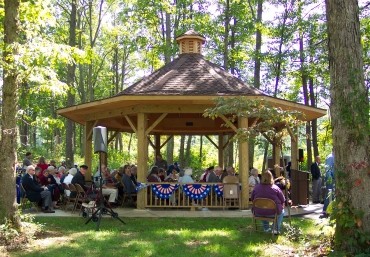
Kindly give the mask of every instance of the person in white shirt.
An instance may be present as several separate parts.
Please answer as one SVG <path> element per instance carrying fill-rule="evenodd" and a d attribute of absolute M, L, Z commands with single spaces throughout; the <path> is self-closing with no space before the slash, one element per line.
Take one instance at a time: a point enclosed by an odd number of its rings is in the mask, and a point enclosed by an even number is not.
<path fill-rule="evenodd" d="M 64 183 L 68 185 L 72 183 L 71 182 L 73 178 L 76 174 L 77 173 L 77 169 L 76 168 L 72 168 L 68 171 L 68 174 L 65 178 L 63 182 Z M 65 194 L 68 196 L 70 196 L 70 190 L 65 190 Z"/>
<path fill-rule="evenodd" d="M 186 168 L 184 171 L 184 176 L 180 177 L 179 179 L 179 183 L 181 184 L 194 183 L 194 181 L 192 177 L 191 178 L 192 173 L 192 169 L 190 168 Z"/>
<path fill-rule="evenodd" d="M 251 176 L 249 178 L 249 186 L 252 187 L 257 186 L 255 185 L 260 184 L 260 180 L 258 176 L 258 170 L 254 168 L 252 169 L 251 170 Z"/>

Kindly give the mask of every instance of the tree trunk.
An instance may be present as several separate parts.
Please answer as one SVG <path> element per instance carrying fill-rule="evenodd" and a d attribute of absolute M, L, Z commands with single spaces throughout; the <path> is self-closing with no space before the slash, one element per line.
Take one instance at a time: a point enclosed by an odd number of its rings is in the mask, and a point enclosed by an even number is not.
<path fill-rule="evenodd" d="M 199 162 L 201 165 L 202 167 L 203 165 L 203 137 L 201 134 L 200 138 L 200 142 L 199 153 Z"/>
<path fill-rule="evenodd" d="M 313 154 L 315 156 L 319 156 L 318 144 L 317 137 L 317 119 L 314 119 L 311 123 L 312 142 Z M 314 85 L 313 78 L 311 77 L 309 77 L 309 81 L 308 81 L 310 96 L 311 106 L 313 107 L 317 107 L 315 94 L 314 93 Z"/>
<path fill-rule="evenodd" d="M 330 89 L 331 99 L 330 112 L 332 121 L 336 182 L 336 202 L 340 212 L 335 214 L 336 222 L 336 230 L 335 234 L 336 246 L 350 253 L 359 253 L 369 249 L 369 241 L 364 240 L 363 232 L 370 233 L 370 195 L 367 191 L 370 187 L 369 154 L 370 150 L 369 137 L 369 101 L 364 81 L 362 51 L 360 31 L 358 0 L 326 0 L 326 9 L 329 47 Z"/>
<path fill-rule="evenodd" d="M 16 181 L 15 177 L 16 173 L 15 170 L 17 142 L 17 122 L 16 118 L 17 114 L 19 82 L 17 66 L 14 64 L 15 57 L 18 53 L 19 31 L 20 31 L 19 22 L 19 10 L 20 0 L 4 0 L 4 7 L 5 14 L 4 19 L 4 43 L 3 60 L 6 65 L 3 71 L 2 104 L 0 151 L 1 152 L 0 159 L 1 166 L 0 171 L 0 179 L 1 183 L 0 190 L 0 224 L 3 224 L 7 220 L 11 222 L 15 228 L 20 228 L 21 224 L 17 209 L 16 197 L 14 187 Z"/>
<path fill-rule="evenodd" d="M 304 47 L 303 38 L 303 34 L 304 33 L 300 32 L 299 41 L 300 62 L 300 66 L 301 78 L 303 92 L 304 100 L 305 105 L 309 106 L 309 97 L 307 83 L 307 74 L 305 66 Z M 307 169 L 311 166 L 312 162 L 312 156 L 311 135 L 311 126 L 310 122 L 306 122 L 306 136 L 307 156 Z"/>
<path fill-rule="evenodd" d="M 229 36 L 229 32 L 230 14 L 230 10 L 229 0 L 226 0 L 226 5 L 224 13 L 225 14 L 224 29 L 224 51 L 223 55 L 224 59 L 224 69 L 227 71 L 229 67 L 228 60 L 229 62 L 228 52 Z"/>
<path fill-rule="evenodd" d="M 73 167 L 74 163 L 74 153 L 73 148 L 74 144 L 73 141 L 75 137 L 74 124 L 70 119 L 66 119 L 66 161 L 67 167 Z M 71 106 L 75 104 L 74 87 L 75 75 L 75 71 L 76 67 L 75 64 L 69 64 L 67 72 L 67 84 L 70 89 L 67 96 L 67 106 Z M 69 28 L 69 45 L 73 47 L 76 45 L 76 25 L 77 9 L 77 5 L 76 0 L 72 0 L 71 5 L 70 27 Z"/>
<path fill-rule="evenodd" d="M 173 159 L 174 145 L 174 136 L 172 136 L 170 140 L 167 143 L 166 148 L 166 152 L 167 156 L 166 154 L 167 160 L 166 158 L 168 165 L 169 165 L 173 163 Z"/>
<path fill-rule="evenodd" d="M 190 167 L 191 163 L 191 147 L 192 135 L 189 135 L 187 141 L 187 143 L 185 153 L 185 165 L 188 167 Z"/>
<path fill-rule="evenodd" d="M 180 165 L 181 167 L 185 167 L 185 159 L 184 155 L 185 145 L 185 136 L 183 135 L 181 135 L 180 144 L 179 155 L 179 159 Z"/>
<path fill-rule="evenodd" d="M 257 25 L 256 30 L 256 42 L 255 46 L 254 67 L 254 87 L 259 89 L 260 87 L 260 82 L 261 62 L 261 57 L 262 37 L 261 27 L 263 8 L 263 0 L 258 0 L 256 22 Z"/>
<path fill-rule="evenodd" d="M 262 172 L 265 171 L 268 167 L 267 161 L 268 155 L 268 151 L 269 143 L 266 139 L 264 149 L 263 161 L 262 168 Z"/>
<path fill-rule="evenodd" d="M 230 140 L 226 149 L 227 157 L 225 163 L 224 161 L 224 166 L 227 167 L 235 166 L 234 165 L 234 142 L 231 140 Z M 228 140 L 230 139 L 231 135 L 226 136 L 227 141 Z"/>

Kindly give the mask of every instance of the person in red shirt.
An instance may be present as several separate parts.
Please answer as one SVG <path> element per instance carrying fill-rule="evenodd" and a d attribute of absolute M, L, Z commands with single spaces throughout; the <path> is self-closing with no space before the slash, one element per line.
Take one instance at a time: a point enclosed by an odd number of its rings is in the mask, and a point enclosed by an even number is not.
<path fill-rule="evenodd" d="M 43 176 L 45 169 L 46 171 L 49 165 L 46 163 L 45 158 L 46 157 L 41 156 L 39 159 L 38 163 L 37 163 L 36 167 L 40 167 L 41 168 L 41 172 L 39 174 L 39 178 L 43 178 L 41 177 Z"/>

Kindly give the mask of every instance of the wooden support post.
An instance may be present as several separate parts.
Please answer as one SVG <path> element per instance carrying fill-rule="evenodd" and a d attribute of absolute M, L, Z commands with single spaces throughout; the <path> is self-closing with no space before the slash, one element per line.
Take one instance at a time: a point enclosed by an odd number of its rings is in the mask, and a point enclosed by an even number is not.
<path fill-rule="evenodd" d="M 148 140 L 145 131 L 147 123 L 146 116 L 146 114 L 142 113 L 138 113 L 137 120 L 137 171 L 138 181 L 141 182 L 145 182 L 146 180 L 147 167 L 148 153 Z M 145 207 L 145 198 L 146 190 L 142 190 L 138 192 L 137 201 L 137 208 L 140 209 L 144 209 Z"/>
<path fill-rule="evenodd" d="M 247 141 L 242 141 L 244 142 L 239 141 L 239 174 L 241 185 L 242 190 L 241 193 L 241 208 L 243 209 L 247 209 L 249 204 L 249 185 L 248 181 L 249 175 L 249 142 Z M 239 117 L 238 122 L 239 129 L 240 128 L 248 129 L 248 119 L 245 117 Z"/>

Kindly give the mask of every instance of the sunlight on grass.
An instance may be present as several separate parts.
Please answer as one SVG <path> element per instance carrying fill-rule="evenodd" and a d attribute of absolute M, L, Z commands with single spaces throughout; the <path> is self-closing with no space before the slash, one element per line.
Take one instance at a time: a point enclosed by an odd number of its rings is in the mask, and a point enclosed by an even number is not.
<path fill-rule="evenodd" d="M 168 230 L 161 231 L 157 231 L 161 234 L 176 235 L 178 236 L 183 235 L 188 235 L 192 232 L 189 230 L 183 230 L 185 229 L 177 230 L 172 230 L 168 229 Z"/>
<path fill-rule="evenodd" d="M 224 236 L 228 237 L 231 236 L 231 232 L 230 231 L 220 230 L 207 230 L 209 231 L 205 231 L 199 232 L 199 236 L 202 237 L 209 237 L 220 236 Z"/>
<path fill-rule="evenodd" d="M 293 219 L 292 223 L 303 230 L 304 234 L 301 241 L 292 241 L 284 233 L 277 237 L 270 234 L 255 231 L 250 219 L 240 218 L 233 219 L 225 218 L 214 219 L 200 218 L 185 218 L 180 220 L 169 218 L 165 220 L 148 218 L 127 218 L 127 223 L 122 225 L 113 220 L 106 220 L 101 224 L 100 231 L 96 231 L 94 224 L 86 227 L 82 219 L 70 218 L 46 218 L 42 217 L 37 220 L 44 223 L 43 232 L 29 249 L 12 253 L 12 257 L 24 256 L 31 257 L 44 257 L 87 256 L 92 257 L 99 256 L 118 256 L 149 257 L 153 256 L 168 257 L 211 256 L 215 257 L 232 256 L 257 256 L 261 257 L 272 256 L 279 256 L 279 252 L 285 254 L 301 254 L 303 249 L 308 247 L 304 245 L 309 241 L 309 248 L 313 241 L 323 240 L 321 233 L 329 228 L 321 228 L 322 224 L 318 224 L 314 221 L 298 219 Z"/>

